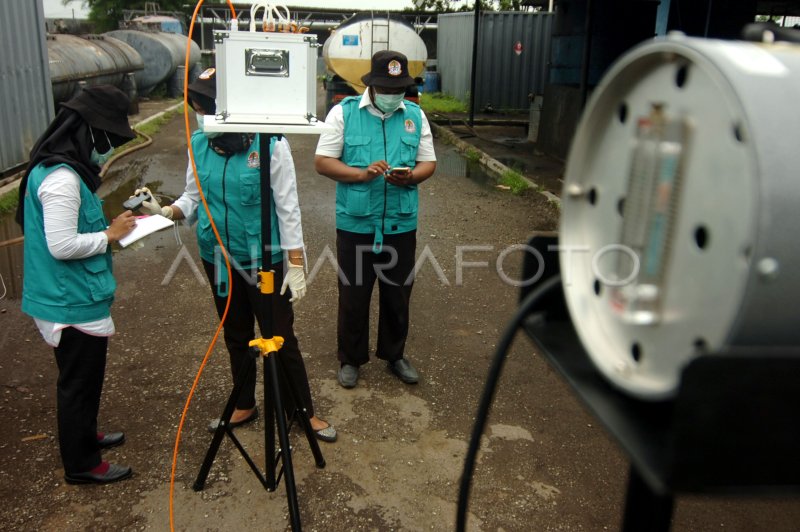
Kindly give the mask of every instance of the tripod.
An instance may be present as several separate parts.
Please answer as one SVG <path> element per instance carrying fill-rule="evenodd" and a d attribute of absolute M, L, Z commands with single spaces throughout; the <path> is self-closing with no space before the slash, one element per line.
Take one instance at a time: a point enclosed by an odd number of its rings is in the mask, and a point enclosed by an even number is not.
<path fill-rule="evenodd" d="M 274 272 L 266 270 L 265 262 L 271 255 L 271 214 L 272 196 L 270 184 L 270 146 L 273 134 L 260 134 L 259 139 L 259 153 L 267 155 L 260 157 L 260 167 L 262 262 L 259 272 L 260 305 L 262 338 L 251 340 L 249 353 L 254 358 L 261 357 L 263 361 L 265 425 L 265 470 L 263 474 L 235 435 L 229 423 L 237 401 L 252 370 L 247 360 L 237 370 L 232 391 L 227 402 L 193 487 L 196 492 L 202 490 L 223 438 L 227 434 L 258 479 L 267 491 L 275 491 L 281 475 L 285 476 L 288 503 L 293 532 L 301 530 L 300 518 L 286 417 L 281 396 L 281 386 L 278 371 L 284 372 L 278 358 L 283 338 L 273 336 L 272 299 L 274 292 Z M 302 426 L 318 468 L 324 468 L 325 462 L 311 426 L 309 417 L 292 382 L 283 372 L 287 390 L 296 406 L 290 421 L 298 420 Z M 275 432 L 276 426 L 280 446 L 275 450 Z"/>

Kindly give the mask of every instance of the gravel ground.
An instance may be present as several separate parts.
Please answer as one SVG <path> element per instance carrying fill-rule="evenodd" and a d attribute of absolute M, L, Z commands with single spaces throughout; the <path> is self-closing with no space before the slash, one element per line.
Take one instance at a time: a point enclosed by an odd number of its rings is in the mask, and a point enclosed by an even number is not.
<path fill-rule="evenodd" d="M 532 231 L 556 229 L 558 208 L 534 191 L 517 197 L 498 189 L 477 170 L 469 170 L 450 146 L 436 142 L 441 167 L 422 189 L 418 254 L 423 259 L 412 298 L 412 324 L 407 353 L 422 375 L 417 386 L 400 384 L 376 359 L 364 368 L 357 388 L 345 391 L 336 383 L 335 332 L 336 300 L 335 272 L 328 258 L 335 253 L 333 182 L 314 174 L 312 160 L 316 137 L 292 136 L 310 268 L 309 295 L 296 306 L 296 328 L 307 364 L 318 414 L 338 427 L 339 442 L 321 445 L 327 466 L 317 469 L 306 442 L 297 431 L 292 434 L 294 467 L 303 526 L 307 530 L 454 530 L 458 484 L 476 409 L 494 347 L 516 307 L 517 289 L 502 279 L 520 276 L 521 253 L 510 252 L 497 269 L 497 259 L 511 246 L 525 242 Z M 102 428 L 127 431 L 128 443 L 105 453 L 108 459 L 133 466 L 134 478 L 106 487 L 64 485 L 55 429 L 55 366 L 52 353 L 14 299 L 0 300 L 0 412 L 5 428 L 0 434 L 0 530 L 169 530 L 171 456 L 184 403 L 217 323 L 207 284 L 195 269 L 199 266 L 193 228 L 179 227 L 180 245 L 173 231 L 166 230 L 114 255 L 119 287 L 113 313 L 118 332 L 111 340 L 101 416 Z M 526 339 L 520 336 L 511 351 L 491 413 L 473 481 L 468 529 L 500 531 L 611 530 L 619 528 L 627 478 L 627 459 Z M 289 524 L 285 486 L 266 493 L 229 440 L 224 441 L 202 493 L 191 489 L 211 437 L 205 428 L 209 419 L 218 416 L 231 387 L 224 347 L 217 346 L 200 380 L 182 431 L 173 496 L 176 530 L 288 530 Z M 673 530 L 792 531 L 800 520 L 800 507 L 794 499 L 681 497 L 676 504 Z M 147 183 L 165 198 L 181 193 L 186 159 L 182 120 L 175 118 L 157 136 L 154 144 L 116 163 L 105 185 L 110 212 L 139 183 Z M 236 431 L 257 463 L 263 464 L 265 423 L 261 420 Z M 458 253 L 467 263 L 459 272 Z"/>

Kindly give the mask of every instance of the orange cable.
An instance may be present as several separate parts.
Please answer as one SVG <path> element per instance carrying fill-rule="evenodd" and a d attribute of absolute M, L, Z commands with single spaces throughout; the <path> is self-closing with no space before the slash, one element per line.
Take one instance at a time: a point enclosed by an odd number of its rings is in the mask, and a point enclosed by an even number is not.
<path fill-rule="evenodd" d="M 225 259 L 228 279 L 232 278 L 231 266 L 228 254 L 214 221 L 198 176 L 191 140 L 191 132 L 189 123 L 188 102 L 188 78 L 190 70 L 189 66 L 193 28 L 199 10 L 204 0 L 198 0 L 194 10 L 188 32 L 183 85 L 184 117 L 184 123 L 191 165 L 203 206 L 209 218 L 213 232 Z M 176 435 L 170 479 L 169 498 L 169 510 L 170 530 L 174 532 L 174 486 L 180 440 L 182 430 L 190 404 L 206 364 L 218 339 L 219 334 L 223 327 L 231 301 L 232 291 L 229 290 L 225 308 L 219 324 L 204 356 L 189 392 L 181 417 Z M 228 0 L 228 5 L 232 14 L 232 19 L 237 18 L 232 2 Z"/>

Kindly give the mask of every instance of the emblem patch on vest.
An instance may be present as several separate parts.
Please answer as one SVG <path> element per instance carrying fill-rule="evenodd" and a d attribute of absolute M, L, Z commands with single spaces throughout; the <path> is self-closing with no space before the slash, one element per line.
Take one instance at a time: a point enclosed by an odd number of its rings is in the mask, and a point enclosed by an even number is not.
<path fill-rule="evenodd" d="M 258 151 L 252 151 L 248 156 L 247 162 L 247 166 L 254 169 L 256 168 L 260 168 L 260 159 Z"/>
<path fill-rule="evenodd" d="M 410 119 L 406 119 L 404 123 L 405 129 L 408 133 L 413 133 L 416 131 L 416 127 L 414 122 Z"/>

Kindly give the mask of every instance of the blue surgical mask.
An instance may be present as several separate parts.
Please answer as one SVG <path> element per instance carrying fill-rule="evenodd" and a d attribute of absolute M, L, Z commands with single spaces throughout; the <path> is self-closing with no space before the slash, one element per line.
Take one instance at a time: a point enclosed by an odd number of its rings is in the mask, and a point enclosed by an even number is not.
<path fill-rule="evenodd" d="M 93 148 L 90 157 L 91 162 L 97 166 L 102 167 L 110 158 L 113 153 L 114 149 L 107 135 L 104 131 L 109 148 L 105 153 L 100 154 L 94 146 Z M 90 135 L 92 139 L 93 144 L 96 144 L 94 137 L 92 128 L 90 128 Z"/>
<path fill-rule="evenodd" d="M 218 137 L 224 133 L 220 132 L 205 132 L 203 127 L 204 115 L 200 113 L 196 113 L 196 117 L 199 130 L 203 132 L 207 138 L 212 139 Z"/>
<path fill-rule="evenodd" d="M 375 103 L 378 108 L 385 113 L 390 113 L 398 109 L 404 98 L 404 92 L 399 94 L 375 94 Z"/>
<path fill-rule="evenodd" d="M 111 147 L 106 153 L 100 154 L 97 150 L 93 148 L 90 158 L 91 162 L 100 167 L 102 167 L 110 158 L 114 150 Z"/>

